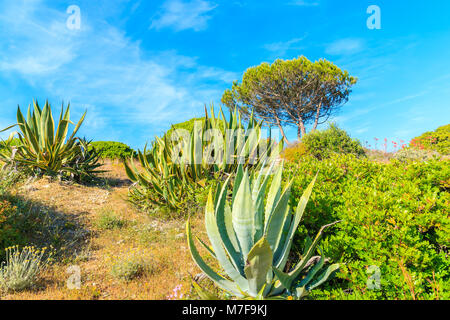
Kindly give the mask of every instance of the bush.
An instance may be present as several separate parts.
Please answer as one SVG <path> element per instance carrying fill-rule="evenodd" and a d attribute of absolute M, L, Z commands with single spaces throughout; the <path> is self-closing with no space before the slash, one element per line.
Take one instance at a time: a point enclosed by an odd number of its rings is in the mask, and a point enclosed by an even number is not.
<path fill-rule="evenodd" d="M 99 154 L 100 158 L 105 159 L 118 160 L 122 160 L 137 156 L 136 152 L 126 144 L 120 142 L 106 141 L 97 141 L 91 143 L 91 149 L 95 149 Z"/>
<path fill-rule="evenodd" d="M 395 160 L 390 163 L 381 163 L 373 162 L 350 155 L 339 155 L 320 161 L 312 157 L 305 157 L 302 162 L 288 165 L 287 175 L 295 178 L 292 196 L 293 203 L 298 202 L 300 196 L 314 175 L 319 171 L 319 176 L 306 210 L 304 227 L 298 230 L 299 238 L 304 238 L 307 229 L 314 234 L 322 225 L 339 220 L 343 221 L 327 232 L 328 236 L 322 242 L 324 254 L 337 262 L 346 263 L 333 281 L 322 289 L 313 292 L 312 298 L 321 299 L 430 299 L 450 299 L 450 258 L 448 254 L 448 245 L 450 241 L 450 222 L 448 209 L 450 205 L 450 161 L 436 161 L 403 163 Z M 381 290 L 368 290 L 367 283 L 369 277 L 370 266 L 380 267 L 381 277 Z M 297 243 L 297 249 L 301 247 L 302 243 Z"/>
<path fill-rule="evenodd" d="M 118 215 L 113 212 L 108 210 L 103 210 L 97 218 L 95 222 L 95 224 L 99 229 L 106 230 L 120 229 L 121 228 L 125 225 L 125 221 L 122 220 Z"/>
<path fill-rule="evenodd" d="M 142 252 L 136 252 L 135 250 L 131 250 L 131 251 L 117 257 L 113 260 L 111 268 L 110 273 L 115 279 L 126 281 L 130 281 L 146 273 L 153 273 L 155 270 L 155 265 L 147 260 Z"/>
<path fill-rule="evenodd" d="M 45 268 L 48 262 L 48 257 L 43 257 L 46 253 L 46 248 L 42 249 L 37 249 L 33 247 L 24 247 L 21 251 L 17 246 L 14 247 L 6 248 L 7 256 L 6 262 L 3 262 L 0 266 L 0 288 L 6 291 L 21 291 L 34 286 L 39 275 Z"/>
<path fill-rule="evenodd" d="M 442 126 L 432 132 L 427 132 L 418 137 L 412 139 L 410 143 L 410 147 L 417 149 L 433 150 L 443 155 L 450 155 L 450 124 Z"/>
<path fill-rule="evenodd" d="M 281 154 L 282 158 L 290 162 L 294 162 L 299 161 L 301 157 L 305 156 L 307 154 L 307 150 L 305 144 L 300 142 L 297 142 L 297 143 L 284 149 L 282 153 Z"/>
<path fill-rule="evenodd" d="M 23 180 L 24 176 L 22 173 L 14 170 L 10 170 L 4 169 L 5 170 L 0 170 L 0 197 L 3 197 L 8 194 L 11 188 L 16 184 L 22 180 Z"/>
<path fill-rule="evenodd" d="M 394 159 L 396 159 L 403 162 L 414 161 L 428 161 L 439 157 L 441 155 L 440 154 L 434 151 L 430 150 L 419 149 L 413 148 L 406 148 L 401 150 L 400 150 L 394 155 Z"/>
<path fill-rule="evenodd" d="M 17 208 L 12 205 L 9 201 L 3 200 L 2 202 L 0 199 L 0 262 L 4 259 L 5 249 L 6 248 L 23 242 L 23 235 L 20 229 L 20 222 L 18 218 L 17 212 Z"/>
<path fill-rule="evenodd" d="M 306 148 L 308 153 L 319 159 L 323 159 L 328 158 L 334 154 L 353 154 L 357 156 L 364 156 L 365 154 L 364 150 L 359 141 L 353 139 L 343 130 L 339 128 L 334 124 L 331 124 L 328 129 L 320 131 L 316 130 L 309 133 L 302 138 L 302 142 Z"/>
<path fill-rule="evenodd" d="M 204 186 L 191 184 L 190 189 L 185 189 L 182 196 L 177 201 L 178 208 L 176 209 L 165 203 L 158 192 L 156 192 L 154 188 L 148 188 L 137 186 L 129 191 L 129 201 L 140 210 L 150 213 L 151 215 L 163 218 L 177 218 L 188 215 L 197 213 L 202 210 L 207 200 L 208 193 L 210 188 L 215 188 L 218 180 L 214 179 L 205 180 Z"/>

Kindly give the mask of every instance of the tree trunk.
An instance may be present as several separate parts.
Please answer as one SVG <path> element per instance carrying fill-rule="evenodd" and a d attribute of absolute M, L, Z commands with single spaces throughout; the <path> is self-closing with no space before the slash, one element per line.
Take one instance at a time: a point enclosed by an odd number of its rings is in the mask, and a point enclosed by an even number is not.
<path fill-rule="evenodd" d="M 316 130 L 316 127 L 317 129 L 320 114 L 322 103 L 319 103 L 317 110 L 317 113 L 316 113 L 314 125 L 312 130 Z"/>
<path fill-rule="evenodd" d="M 277 125 L 283 137 L 283 139 L 288 146 L 289 142 L 286 136 L 283 128 L 279 120 L 277 118 Z"/>
<path fill-rule="evenodd" d="M 303 118 L 299 118 L 298 125 L 298 132 L 297 130 L 298 137 L 299 142 L 303 136 L 306 135 L 306 131 L 303 120 L 301 119 Z"/>

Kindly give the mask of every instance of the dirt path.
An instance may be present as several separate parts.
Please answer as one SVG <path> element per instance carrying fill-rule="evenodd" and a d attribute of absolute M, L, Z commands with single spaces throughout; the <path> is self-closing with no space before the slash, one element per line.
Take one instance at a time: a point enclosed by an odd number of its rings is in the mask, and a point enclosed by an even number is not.
<path fill-rule="evenodd" d="M 189 287 L 189 273 L 194 274 L 198 273 L 187 248 L 184 229 L 185 223 L 184 219 L 168 221 L 152 218 L 138 211 L 126 200 L 129 186 L 121 164 L 106 164 L 102 169 L 110 170 L 106 175 L 109 186 L 84 186 L 51 181 L 44 179 L 27 184 L 20 190 L 19 195 L 32 202 L 42 211 L 52 212 L 51 217 L 56 221 L 45 221 L 51 228 L 62 223 L 60 234 L 51 232 L 44 240 L 58 241 L 57 237 L 67 238 L 59 240 L 69 243 L 61 250 L 66 250 L 66 257 L 60 258 L 46 272 L 43 280 L 36 289 L 4 296 L 3 299 L 165 299 L 177 285 L 181 284 L 185 294 Z M 138 277 L 132 281 L 119 280 L 110 273 L 113 265 L 123 264 L 134 260 L 137 256 L 147 269 Z M 100 227 L 98 222 L 102 217 L 111 214 L 119 218 L 122 226 L 109 229 Z M 66 282 L 76 284 L 77 274 L 76 270 L 81 270 L 81 285 L 79 289 L 69 289 Z M 193 222 L 194 229 L 202 229 L 201 217 L 196 217 Z"/>

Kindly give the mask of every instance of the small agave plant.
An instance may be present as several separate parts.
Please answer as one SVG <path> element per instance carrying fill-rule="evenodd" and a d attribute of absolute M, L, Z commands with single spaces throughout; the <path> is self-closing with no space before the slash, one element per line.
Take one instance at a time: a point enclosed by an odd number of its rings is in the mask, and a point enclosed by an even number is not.
<path fill-rule="evenodd" d="M 282 190 L 282 165 L 276 170 L 265 201 L 266 191 L 274 164 L 266 172 L 262 169 L 251 175 L 240 166 L 237 171 L 230 204 L 226 199 L 230 177 L 222 186 L 218 186 L 214 201 L 211 191 L 208 198 L 205 215 L 205 224 L 211 247 L 197 239 L 218 262 L 224 271 L 224 275 L 213 270 L 200 255 L 194 243 L 189 219 L 186 226 L 188 243 L 192 257 L 201 270 L 222 289 L 233 296 L 242 299 L 274 299 L 291 297 L 297 299 L 304 297 L 311 290 L 322 284 L 340 267 L 336 264 L 325 266 L 326 260 L 324 256 L 314 256 L 323 231 L 327 227 L 336 223 L 322 227 L 314 240 L 307 238 L 303 258 L 290 270 L 285 271 L 295 232 L 300 222 L 317 177 L 316 176 L 305 191 L 299 202 L 295 214 L 290 210 L 289 200 L 292 181 Z M 201 297 L 212 297 L 195 283 L 193 284 Z"/>

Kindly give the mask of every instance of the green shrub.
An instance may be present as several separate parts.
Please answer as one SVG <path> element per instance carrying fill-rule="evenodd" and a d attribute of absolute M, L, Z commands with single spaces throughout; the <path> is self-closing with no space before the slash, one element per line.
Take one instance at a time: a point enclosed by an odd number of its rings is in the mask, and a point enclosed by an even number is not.
<path fill-rule="evenodd" d="M 339 128 L 335 124 L 331 124 L 327 130 L 316 130 L 309 133 L 302 138 L 302 142 L 305 146 L 308 153 L 319 159 L 324 159 L 336 154 L 353 154 L 357 156 L 364 156 L 365 154 L 364 150 L 360 142 L 351 138 L 347 133 L 347 132 Z"/>
<path fill-rule="evenodd" d="M 450 258 L 448 254 L 448 246 L 450 242 L 450 221 L 449 217 L 450 197 L 450 161 L 411 162 L 406 164 L 395 160 L 390 163 L 373 162 L 350 155 L 339 155 L 320 161 L 311 157 L 305 157 L 302 162 L 288 165 L 287 175 L 295 178 L 291 200 L 296 203 L 315 173 L 319 172 L 318 179 L 306 211 L 304 228 L 298 230 L 299 238 L 303 238 L 307 230 L 313 233 L 322 225 L 338 220 L 344 220 L 332 229 L 322 242 L 324 254 L 337 262 L 346 263 L 333 281 L 322 289 L 315 291 L 311 297 L 319 299 L 407 299 L 414 297 L 420 299 L 449 299 L 450 277 Z M 379 266 L 381 273 L 381 290 L 368 290 L 367 283 L 369 275 L 367 269 L 371 266 Z M 302 243 L 297 243 L 297 248 L 301 247 Z"/>
<path fill-rule="evenodd" d="M 91 149 L 95 149 L 99 154 L 100 158 L 105 159 L 118 160 L 122 160 L 133 157 L 136 157 L 137 153 L 131 148 L 127 145 L 123 143 L 119 142 L 107 141 L 97 141 L 91 143 Z"/>
<path fill-rule="evenodd" d="M 437 152 L 443 155 L 450 155 L 450 124 L 440 127 L 432 132 L 427 132 L 418 137 L 412 139 L 410 143 L 410 147 L 417 149 L 421 149 L 432 150 Z"/>
<path fill-rule="evenodd" d="M 404 148 L 395 153 L 394 158 L 398 160 L 403 162 L 414 161 L 428 161 L 439 157 L 440 155 L 438 152 L 430 150 L 411 148 Z"/>
<path fill-rule="evenodd" d="M 0 199 L 0 262 L 4 259 L 5 255 L 5 248 L 12 246 L 16 244 L 22 244 L 24 236 L 20 228 L 20 222 L 18 218 L 17 209 L 16 207 L 12 205 L 9 201 L 5 200 L 1 201 Z"/>
<path fill-rule="evenodd" d="M 15 170 L 11 170 L 3 169 L 5 170 L 0 170 L 0 197 L 2 197 L 8 194 L 13 186 L 19 182 L 24 179 L 24 175 L 20 172 Z"/>
<path fill-rule="evenodd" d="M 285 148 L 281 154 L 282 158 L 288 161 L 293 162 L 299 161 L 301 157 L 305 156 L 308 152 L 304 143 L 298 142 L 297 143 L 291 146 Z"/>
<path fill-rule="evenodd" d="M 110 273 L 115 279 L 126 281 L 130 281 L 143 275 L 144 274 L 151 274 L 156 270 L 156 266 L 153 262 L 149 261 L 142 252 L 138 252 L 132 249 L 131 251 L 114 258 L 111 265 Z"/>
<path fill-rule="evenodd" d="M 103 230 L 109 230 L 118 229 L 122 228 L 125 224 L 125 221 L 120 218 L 117 214 L 109 210 L 105 210 L 100 213 L 95 222 L 96 227 Z"/>

